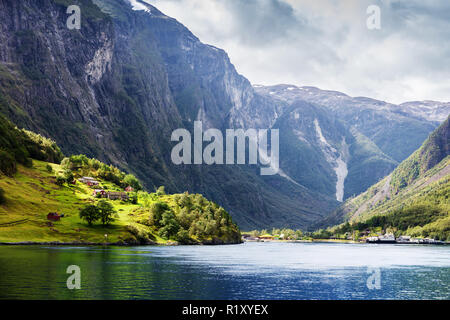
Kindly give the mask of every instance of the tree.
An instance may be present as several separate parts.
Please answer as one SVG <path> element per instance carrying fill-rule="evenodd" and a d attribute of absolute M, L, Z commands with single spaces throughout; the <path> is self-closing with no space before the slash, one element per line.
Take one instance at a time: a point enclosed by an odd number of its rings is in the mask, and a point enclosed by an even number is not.
<path fill-rule="evenodd" d="M 182 208 L 179 212 L 177 216 L 179 222 L 182 227 L 187 230 L 190 228 L 192 221 L 194 217 L 191 217 L 187 208 Z"/>
<path fill-rule="evenodd" d="M 190 196 L 187 192 L 186 192 L 182 194 L 179 203 L 180 207 L 185 208 L 189 211 L 192 207 L 193 203 L 192 204 L 192 200 Z"/>
<path fill-rule="evenodd" d="M 165 187 L 163 186 L 161 186 L 157 189 L 156 194 L 159 196 L 167 194 L 165 192 Z"/>
<path fill-rule="evenodd" d="M 47 164 L 46 167 L 47 172 L 52 173 L 53 171 L 53 169 L 51 165 L 49 164 Z"/>
<path fill-rule="evenodd" d="M 298 240 L 299 239 L 303 237 L 303 232 L 301 230 L 297 230 L 296 229 L 295 234 Z"/>
<path fill-rule="evenodd" d="M 138 204 L 138 194 L 135 192 L 133 192 L 130 196 L 130 202 L 133 204 Z"/>
<path fill-rule="evenodd" d="M 87 206 L 80 211 L 79 216 L 82 220 L 85 220 L 89 225 L 93 225 L 91 224 L 96 221 L 100 218 L 100 214 L 99 210 L 96 206 L 92 205 L 88 205 L 90 206 Z"/>
<path fill-rule="evenodd" d="M 64 177 L 65 181 L 69 184 L 74 180 L 74 176 L 71 170 L 66 170 L 64 173 Z"/>
<path fill-rule="evenodd" d="M 16 161 L 13 156 L 7 152 L 6 151 L 0 150 L 0 172 L 8 176 L 12 176 L 17 170 L 16 165 Z"/>
<path fill-rule="evenodd" d="M 107 200 L 102 200 L 97 204 L 97 208 L 99 212 L 99 217 L 102 222 L 103 225 L 106 225 L 111 223 L 111 222 L 115 220 L 114 216 L 115 216 L 117 212 L 115 210 L 112 204 L 106 201 Z"/>
<path fill-rule="evenodd" d="M 183 243 L 188 243 L 192 240 L 191 239 L 189 236 L 189 232 L 186 230 L 182 228 L 181 227 L 177 234 L 175 238 L 178 242 Z"/>
<path fill-rule="evenodd" d="M 139 181 L 134 175 L 129 174 L 127 175 L 126 175 L 123 181 L 126 186 L 131 186 L 134 190 L 138 191 L 142 189 L 142 187 Z"/>
<path fill-rule="evenodd" d="M 66 181 L 66 179 L 65 178 L 61 176 L 57 176 L 56 179 L 56 183 L 58 186 L 62 186 Z"/>
<path fill-rule="evenodd" d="M 192 224 L 189 230 L 189 235 L 192 237 L 196 236 L 199 240 L 203 240 L 206 236 L 205 227 L 206 224 L 203 218 L 201 218 L 196 221 L 197 222 L 192 223 Z"/>
<path fill-rule="evenodd" d="M 170 211 L 165 211 L 162 216 L 161 223 L 162 227 L 159 232 L 160 236 L 166 239 L 168 239 L 174 236 L 179 232 L 180 226 L 173 211 L 169 210 Z"/>
<path fill-rule="evenodd" d="M 161 202 L 153 202 L 150 208 L 150 220 L 152 224 L 158 227 L 161 225 L 161 221 L 163 213 L 167 210 L 170 210 L 169 206 L 165 203 Z"/>

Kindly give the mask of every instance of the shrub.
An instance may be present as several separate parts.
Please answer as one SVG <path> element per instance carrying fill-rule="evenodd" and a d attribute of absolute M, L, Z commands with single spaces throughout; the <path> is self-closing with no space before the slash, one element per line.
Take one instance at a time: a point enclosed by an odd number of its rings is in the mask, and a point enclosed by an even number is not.
<path fill-rule="evenodd" d="M 153 240 L 155 240 L 154 236 L 143 228 L 138 226 L 139 225 L 127 225 L 126 228 L 136 239 L 141 244 L 146 244 L 153 243 L 152 239 Z"/>
<path fill-rule="evenodd" d="M 156 194 L 159 196 L 167 194 L 165 192 L 165 187 L 163 186 L 161 186 L 157 189 Z"/>
<path fill-rule="evenodd" d="M 57 176 L 56 179 L 56 184 L 59 186 L 63 186 L 63 185 L 66 181 L 66 179 L 65 178 L 61 176 Z"/>
<path fill-rule="evenodd" d="M 47 172 L 52 173 L 53 171 L 53 169 L 51 165 L 47 164 L 46 167 Z"/>
<path fill-rule="evenodd" d="M 16 162 L 14 158 L 8 152 L 0 150 L 0 171 L 4 174 L 8 176 L 12 176 L 16 171 Z"/>
<path fill-rule="evenodd" d="M 64 173 L 64 177 L 65 181 L 69 184 L 74 180 L 74 176 L 71 170 L 66 170 Z"/>
<path fill-rule="evenodd" d="M 130 197 L 130 202 L 133 204 L 138 204 L 138 197 L 137 192 L 136 194 L 135 192 L 131 194 Z"/>

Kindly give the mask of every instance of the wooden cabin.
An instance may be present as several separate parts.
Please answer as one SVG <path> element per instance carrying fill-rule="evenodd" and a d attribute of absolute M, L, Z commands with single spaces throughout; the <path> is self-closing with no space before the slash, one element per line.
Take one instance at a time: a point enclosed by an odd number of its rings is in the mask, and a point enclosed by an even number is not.
<path fill-rule="evenodd" d="M 101 189 L 95 189 L 93 192 L 93 196 L 98 197 L 96 196 L 100 196 L 102 198 L 106 198 L 107 196 L 107 194 L 105 190 Z"/>
<path fill-rule="evenodd" d="M 127 193 L 125 192 L 108 192 L 107 194 L 107 198 L 111 200 L 117 200 L 128 201 L 129 199 L 129 197 Z"/>
<path fill-rule="evenodd" d="M 53 221 L 59 221 L 61 217 L 58 213 L 52 212 L 47 215 L 47 219 Z"/>

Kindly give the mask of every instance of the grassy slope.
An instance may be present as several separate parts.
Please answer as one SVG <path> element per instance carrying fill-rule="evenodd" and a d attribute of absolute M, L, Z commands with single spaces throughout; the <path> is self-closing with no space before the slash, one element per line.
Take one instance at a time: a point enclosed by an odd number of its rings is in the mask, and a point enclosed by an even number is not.
<path fill-rule="evenodd" d="M 74 186 L 66 186 L 60 187 L 55 184 L 55 173 L 48 173 L 46 169 L 47 162 L 33 160 L 33 169 L 20 166 L 17 174 L 13 177 L 0 176 L 0 187 L 4 189 L 7 201 L 5 205 L 0 205 L 0 242 L 20 242 L 24 241 L 43 242 L 55 241 L 66 242 L 72 242 L 76 241 L 101 243 L 105 241 L 104 235 L 108 233 L 108 242 L 116 242 L 130 238 L 130 234 L 126 229 L 127 225 L 133 224 L 139 219 L 139 215 L 131 213 L 141 206 L 125 203 L 118 201 L 111 201 L 118 213 L 117 220 L 109 226 L 104 226 L 97 224 L 88 228 L 86 223 L 80 220 L 78 214 L 79 208 L 96 200 L 91 197 L 91 189 L 79 182 Z M 58 222 L 52 222 L 53 226 L 48 226 L 46 215 L 50 212 L 64 213 L 65 217 Z M 166 241 L 157 236 L 156 232 L 145 226 L 139 224 L 139 228 L 146 228 L 148 233 L 153 234 L 154 240 L 159 243 L 165 243 Z M 18 221 L 24 221 L 13 226 L 4 226 L 5 224 Z M 50 164 L 56 172 L 60 170 L 60 165 Z M 102 182 L 103 186 L 108 185 L 110 190 L 114 189 L 111 183 Z M 162 201 L 169 201 L 171 196 L 166 196 Z"/>
<path fill-rule="evenodd" d="M 440 208 L 444 212 L 450 212 L 450 203 L 448 198 L 450 185 L 450 156 L 443 160 L 437 165 L 415 181 L 408 187 L 401 190 L 395 195 L 391 192 L 389 196 L 384 196 L 376 199 L 377 192 L 380 192 L 387 181 L 386 178 L 376 185 L 368 190 L 360 199 L 356 198 L 353 204 L 355 209 L 360 207 L 365 201 L 370 203 L 365 209 L 360 211 L 356 210 L 350 215 L 350 219 L 363 220 L 374 215 L 384 214 L 396 209 L 422 203 L 432 203 Z"/>

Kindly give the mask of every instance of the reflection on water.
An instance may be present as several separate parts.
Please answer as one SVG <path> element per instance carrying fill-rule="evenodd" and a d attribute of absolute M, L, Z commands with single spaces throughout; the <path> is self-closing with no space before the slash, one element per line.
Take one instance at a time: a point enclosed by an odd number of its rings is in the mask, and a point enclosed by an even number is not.
<path fill-rule="evenodd" d="M 23 247 L 0 247 L 0 299 L 6 299 L 450 299 L 450 246 L 381 245 L 302 243 L 247 243 L 232 246 L 126 247 L 45 247 L 41 246 Z M 81 290 L 68 290 L 66 286 L 66 268 L 70 265 L 78 265 L 81 269 Z M 381 289 L 369 290 L 366 283 L 369 276 L 367 272 L 369 267 L 381 269 Z"/>

